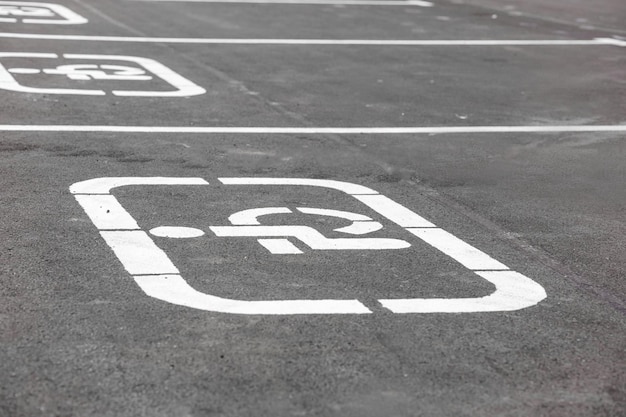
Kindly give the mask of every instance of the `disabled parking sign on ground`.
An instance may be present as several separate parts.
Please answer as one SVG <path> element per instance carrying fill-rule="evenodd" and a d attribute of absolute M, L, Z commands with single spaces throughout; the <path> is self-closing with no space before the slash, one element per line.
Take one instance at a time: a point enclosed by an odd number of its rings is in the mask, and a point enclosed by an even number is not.
<path fill-rule="evenodd" d="M 187 97 L 203 94 L 207 91 L 164 65 L 150 58 L 131 56 L 80 54 L 30 53 L 2 52 L 0 56 L 0 89 L 26 93 L 103 96 L 109 94 L 122 97 Z"/>
<path fill-rule="evenodd" d="M 46 24 L 47 25 L 70 25 L 83 24 L 88 22 L 88 20 L 64 6 L 52 3 L 13 1 L 0 1 L 0 23 Z"/>
<path fill-rule="evenodd" d="M 439 227 L 410 209 L 368 187 L 346 182 L 320 179 L 239 177 L 219 178 L 215 184 L 199 178 L 155 177 L 104 177 L 78 182 L 69 187 L 71 192 L 126 270 L 147 295 L 169 303 L 208 311 L 237 314 L 282 315 L 301 314 L 367 314 L 373 311 L 356 298 L 332 299 L 309 299 L 305 294 L 298 299 L 247 300 L 228 298 L 200 291 L 191 286 L 165 250 L 158 246 L 154 238 L 189 239 L 243 239 L 254 243 L 259 251 L 265 251 L 278 260 L 288 257 L 307 257 L 316 251 L 330 254 L 369 252 L 389 253 L 407 250 L 419 243 L 449 258 L 457 266 L 492 284 L 495 290 L 477 297 L 423 298 L 378 298 L 379 305 L 394 313 L 462 313 L 512 311 L 534 306 L 547 296 L 541 285 Z M 161 225 L 145 230 L 112 193 L 117 188 L 167 186 L 177 191 L 192 187 L 199 187 L 209 192 L 233 192 L 231 205 L 236 206 L 239 201 L 234 192 L 261 190 L 265 193 L 276 193 L 274 201 L 281 201 L 281 194 L 286 188 L 297 189 L 304 197 L 315 188 L 338 193 L 353 201 L 350 207 L 289 206 L 283 205 L 244 207 L 225 216 L 211 217 L 209 226 L 201 228 L 185 226 Z M 332 231 L 340 237 L 330 237 L 313 227 L 286 220 L 279 224 L 272 224 L 268 219 L 278 215 L 291 217 L 297 214 L 314 216 L 326 219 L 338 219 L 347 224 Z M 390 237 L 381 237 L 376 234 L 390 226 L 399 227 L 400 233 Z M 359 211 L 376 213 L 376 219 Z M 213 215 L 210 205 L 202 208 Z M 202 273 L 211 276 L 210 268 Z M 341 275 L 341 267 L 337 266 L 337 275 Z M 412 275 L 401 278 L 411 280 Z"/>

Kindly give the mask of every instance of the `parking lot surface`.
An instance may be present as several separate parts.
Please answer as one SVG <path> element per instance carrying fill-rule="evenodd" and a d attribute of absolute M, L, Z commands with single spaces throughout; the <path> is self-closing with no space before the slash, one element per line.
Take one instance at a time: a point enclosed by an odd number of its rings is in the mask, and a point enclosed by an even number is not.
<path fill-rule="evenodd" d="M 241 0 L 55 0 L 51 2 L 0 1 L 0 395 L 0 416 L 623 416 L 626 412 L 626 116 L 626 7 L 619 0 L 603 0 L 594 7 L 580 1 L 463 1 Z"/>

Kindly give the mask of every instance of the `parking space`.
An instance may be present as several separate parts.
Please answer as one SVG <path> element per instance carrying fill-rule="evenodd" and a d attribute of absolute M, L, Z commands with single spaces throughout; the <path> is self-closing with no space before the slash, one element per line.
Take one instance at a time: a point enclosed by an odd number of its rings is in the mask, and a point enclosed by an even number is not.
<path fill-rule="evenodd" d="M 625 242 L 624 88 L 626 52 L 621 34 L 588 14 L 589 26 L 541 16 L 542 5 L 531 13 L 479 3 L 440 2 L 82 1 L 63 1 L 53 3 L 0 1 L 0 200 L 6 214 L 0 224 L 0 414 L 14 416 L 59 415 L 318 416 L 555 416 L 622 415 L 626 406 L 623 379 Z M 615 1 L 615 15 L 624 11 Z"/>

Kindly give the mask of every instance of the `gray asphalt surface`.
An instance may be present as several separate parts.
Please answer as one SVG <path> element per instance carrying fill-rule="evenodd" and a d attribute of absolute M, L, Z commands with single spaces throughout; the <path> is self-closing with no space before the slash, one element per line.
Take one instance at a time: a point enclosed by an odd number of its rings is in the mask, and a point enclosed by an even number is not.
<path fill-rule="evenodd" d="M 623 132 L 352 134 L 30 132 L 0 131 L 0 416 L 611 416 L 626 416 L 626 138 Z M 32 87 L 102 89 L 107 95 L 91 96 L 9 91 L 0 82 L 0 125 L 216 126 L 225 127 L 331 127 L 617 125 L 626 123 L 626 48 L 614 45 L 560 46 L 427 46 L 207 45 L 0 38 L 0 64 L 7 68 L 52 68 L 69 63 L 62 58 L 15 57 L 15 53 L 89 54 L 146 57 L 157 61 L 208 91 L 192 97 L 127 97 L 111 95 L 111 90 L 171 90 L 161 81 L 74 80 L 47 74 L 12 73 L 17 82 Z M 1 33 L 209 38 L 575 40 L 625 37 L 626 8 L 620 0 L 604 0 L 593 7 L 578 1 L 438 1 L 433 7 L 237 4 L 56 0 L 90 21 L 82 25 L 50 25 L 0 22 Z M 230 214 L 256 207 L 314 207 L 362 213 L 384 224 L 375 237 L 411 240 L 406 231 L 343 193 L 303 186 L 233 188 L 218 182 L 223 177 L 307 178 L 346 181 L 374 189 L 543 286 L 548 297 L 536 305 L 516 311 L 416 314 L 393 314 L 378 299 L 482 297 L 493 291 L 494 286 L 414 237 L 408 250 L 314 251 L 293 240 L 303 255 L 273 255 L 251 238 L 223 238 L 208 232 L 210 226 L 227 225 Z M 163 225 L 199 228 L 208 234 L 195 240 L 152 237 L 197 291 L 238 300 L 359 299 L 373 314 L 249 315 L 220 313 L 179 306 L 149 296 L 137 285 L 68 189 L 73 183 L 99 177 L 199 177 L 208 181 L 211 187 L 129 186 L 112 192 L 144 231 Z M 331 217 L 292 214 L 267 216 L 262 223 L 307 225 L 330 237 L 345 237 L 332 230 L 349 224 Z M 110 57 L 97 63 L 120 64 Z"/>

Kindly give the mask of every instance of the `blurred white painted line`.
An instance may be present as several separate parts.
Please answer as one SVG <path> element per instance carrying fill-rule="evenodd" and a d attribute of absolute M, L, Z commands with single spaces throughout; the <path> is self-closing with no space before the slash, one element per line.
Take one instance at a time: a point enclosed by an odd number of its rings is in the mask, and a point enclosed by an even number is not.
<path fill-rule="evenodd" d="M 226 299 L 202 293 L 190 287 L 167 256 L 143 230 L 134 230 L 136 222 L 132 218 L 117 202 L 112 205 L 116 212 L 113 218 L 102 220 L 102 203 L 109 204 L 116 198 L 109 193 L 113 188 L 128 185 L 210 185 L 201 178 L 134 177 L 89 179 L 72 185 L 70 189 L 122 264 L 146 294 L 163 301 L 208 311 L 238 314 L 366 314 L 372 312 L 357 300 L 297 300 L 251 301 Z M 414 224 L 414 218 L 427 227 L 405 227 L 406 231 L 416 236 L 494 285 L 496 291 L 483 297 L 444 299 L 379 299 L 384 307 L 395 313 L 446 313 L 512 311 L 536 305 L 547 296 L 542 286 L 447 232 L 430 223 L 408 209 L 367 187 L 341 181 L 299 178 L 218 178 L 222 184 L 237 186 L 305 186 L 322 187 L 341 191 L 360 200 L 382 216 L 399 224 Z M 274 207 L 266 209 L 245 210 L 234 220 L 253 225 L 243 226 L 210 226 L 211 230 L 218 236 L 256 236 L 275 237 L 275 239 L 261 239 L 260 243 L 273 254 L 302 254 L 300 250 L 285 238 L 299 233 L 308 233 L 314 229 L 303 226 L 257 226 L 257 217 L 265 214 L 286 213 L 289 209 Z M 154 234 L 166 237 L 174 230 L 174 237 L 199 237 L 199 229 L 164 227 L 152 229 Z M 346 216 L 357 221 L 368 221 L 369 217 L 338 210 L 299 208 L 303 213 Z M 365 239 L 326 239 L 357 242 Z M 117 230 L 103 230 L 103 226 Z M 385 198 L 377 201 L 378 196 Z"/>
<path fill-rule="evenodd" d="M 516 126 L 460 126 L 438 127 L 216 127 L 162 126 L 80 125 L 0 125 L 0 131 L 29 132 L 72 132 L 93 133 L 98 132 L 121 133 L 186 133 L 209 134 L 390 134 L 454 134 L 477 133 L 551 133 L 574 132 L 626 132 L 626 124 L 619 124 L 615 125 L 546 125 Z"/>
<path fill-rule="evenodd" d="M 0 1 L 0 23 L 46 24 L 66 25 L 87 23 L 88 20 L 64 6 L 57 4 L 51 3 L 16 1 Z"/>
<path fill-rule="evenodd" d="M 129 0 L 129 1 L 152 2 L 168 2 L 191 3 L 215 3 L 238 4 L 271 4 L 283 5 L 287 4 L 292 5 L 355 5 L 378 6 L 407 6 L 430 7 L 434 6 L 434 3 L 422 0 L 410 0 L 402 1 L 392 0 L 388 1 L 370 0 Z"/>
<path fill-rule="evenodd" d="M 586 40 L 459 40 L 431 40 L 409 39 L 400 40 L 360 39 L 272 39 L 254 38 L 250 39 L 242 38 L 182 38 L 160 37 L 134 37 L 112 36 L 82 35 L 36 34 L 0 32 L 0 38 L 6 38 L 32 40 L 112 42 L 197 44 L 238 45 L 276 45 L 351 46 L 600 46 L 626 46 L 626 41 L 609 38 L 598 38 Z"/>

